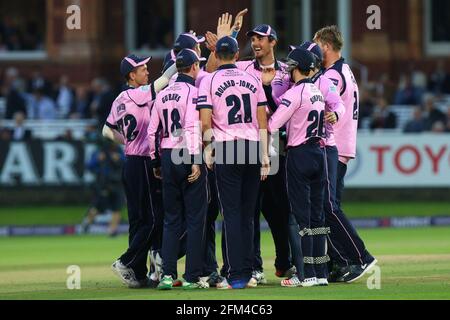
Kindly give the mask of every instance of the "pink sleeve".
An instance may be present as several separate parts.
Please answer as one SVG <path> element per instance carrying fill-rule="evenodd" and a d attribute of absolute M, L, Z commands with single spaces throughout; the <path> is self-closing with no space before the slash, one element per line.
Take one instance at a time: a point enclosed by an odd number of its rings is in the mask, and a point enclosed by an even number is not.
<path fill-rule="evenodd" d="M 287 123 L 290 119 L 295 111 L 298 107 L 296 100 L 296 92 L 298 96 L 297 90 L 290 90 L 284 95 L 280 98 L 281 102 L 276 111 L 272 116 L 269 121 L 268 128 L 269 132 L 273 133 L 279 129 Z"/>
<path fill-rule="evenodd" d="M 327 78 L 324 78 L 324 82 L 321 86 L 325 86 L 324 91 L 327 93 L 325 97 L 325 101 L 329 108 L 329 111 L 338 113 L 337 114 L 339 119 L 343 118 L 342 117 L 345 113 L 345 107 L 336 87 L 332 82 L 332 81 Z"/>
<path fill-rule="evenodd" d="M 196 87 L 199 88 L 200 86 L 202 81 L 205 77 L 209 75 L 209 73 L 203 70 L 200 70 L 199 74 L 198 75 L 196 81 L 195 79 Z"/>
<path fill-rule="evenodd" d="M 207 76 L 201 81 L 201 82 L 199 90 L 196 109 L 198 110 L 206 108 L 211 109 L 213 108 L 212 99 L 210 90 L 212 77 L 211 74 Z"/>
<path fill-rule="evenodd" d="M 117 122 L 116 119 L 115 111 L 116 109 L 115 103 L 114 102 L 111 108 L 110 112 L 107 118 L 105 125 L 114 130 L 118 131 L 118 128 L 116 122 Z"/>
<path fill-rule="evenodd" d="M 154 89 L 153 84 L 149 84 L 151 85 L 142 86 L 138 88 L 130 90 L 127 90 L 126 92 L 131 100 L 139 106 L 141 106 L 149 103 L 155 100 L 156 98 L 156 93 Z"/>
<path fill-rule="evenodd" d="M 189 99 L 188 104 L 186 110 L 186 117 L 185 126 L 186 142 L 187 146 L 190 155 L 196 155 L 200 154 L 201 137 L 200 120 L 199 112 L 196 108 L 197 106 L 197 92 L 190 95 L 188 99 Z"/>
<path fill-rule="evenodd" d="M 148 129 L 148 135 L 150 151 L 150 158 L 153 160 L 157 159 L 156 154 L 156 132 L 157 134 L 159 128 L 160 122 L 159 114 L 157 109 L 157 105 L 156 101 L 151 110 L 151 112 L 150 121 Z"/>

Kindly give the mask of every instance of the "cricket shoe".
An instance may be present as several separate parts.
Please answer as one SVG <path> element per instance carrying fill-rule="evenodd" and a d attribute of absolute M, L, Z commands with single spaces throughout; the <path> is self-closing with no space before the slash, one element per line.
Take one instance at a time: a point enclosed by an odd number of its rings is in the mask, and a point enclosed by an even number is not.
<path fill-rule="evenodd" d="M 184 281 L 182 285 L 182 289 L 187 290 L 205 289 L 209 289 L 209 285 L 208 282 L 204 281 L 203 282 L 200 278 L 198 282 L 190 282 Z"/>
<path fill-rule="evenodd" d="M 348 274 L 342 278 L 343 282 L 350 283 L 354 282 L 361 278 L 362 277 L 372 268 L 373 268 L 378 261 L 374 258 L 372 262 L 361 265 L 350 265 L 349 268 L 349 274 Z"/>
<path fill-rule="evenodd" d="M 302 281 L 301 286 L 304 287 L 312 287 L 317 285 L 317 278 L 315 277 L 311 277 L 313 278 L 306 278 L 306 279 Z"/>
<path fill-rule="evenodd" d="M 328 281 L 329 283 L 344 282 L 344 278 L 350 274 L 349 266 L 344 266 L 342 267 L 338 266 L 334 266 L 332 270 L 329 274 L 328 277 Z"/>
<path fill-rule="evenodd" d="M 252 277 L 252 279 L 251 277 L 247 284 L 247 288 L 256 288 L 258 285 L 258 283 L 256 279 Z"/>
<path fill-rule="evenodd" d="M 327 278 L 317 278 L 317 282 L 316 286 L 328 286 L 329 284 Z"/>
<path fill-rule="evenodd" d="M 159 290 L 171 290 L 173 287 L 173 280 L 172 276 L 167 276 L 167 275 L 163 277 L 159 284 L 157 288 Z"/>
<path fill-rule="evenodd" d="M 220 290 L 227 290 L 232 289 L 231 285 L 228 282 L 226 278 L 223 278 L 222 282 L 216 284 L 216 288 Z"/>
<path fill-rule="evenodd" d="M 112 264 L 111 268 L 115 275 L 116 274 L 122 281 L 122 282 L 130 288 L 137 288 L 141 287 L 141 285 L 137 279 L 136 279 L 134 271 L 130 268 L 126 267 L 119 259 Z"/>
<path fill-rule="evenodd" d="M 285 270 L 277 269 L 275 273 L 276 277 L 281 278 L 289 278 L 293 277 L 296 273 L 296 268 L 297 267 L 293 266 L 287 270 Z"/>
<path fill-rule="evenodd" d="M 203 277 L 199 278 L 203 281 L 208 282 L 208 284 L 211 286 L 209 287 L 217 286 L 215 285 L 222 282 L 224 278 L 221 276 L 216 272 L 212 272 L 211 274 L 205 277 Z"/>
<path fill-rule="evenodd" d="M 156 281 L 160 281 L 162 276 L 162 259 L 158 251 L 154 250 L 151 250 L 149 256 L 150 264 L 150 268 L 152 272 L 151 277 L 152 280 Z"/>
<path fill-rule="evenodd" d="M 300 280 L 297 276 L 298 275 L 295 275 L 291 277 L 292 278 L 282 280 L 281 282 L 281 286 L 284 287 L 298 287 L 302 286 L 302 282 Z"/>
<path fill-rule="evenodd" d="M 256 271 L 256 270 L 252 272 L 252 278 L 256 280 L 257 284 L 267 284 L 267 279 L 265 277 L 264 273 L 261 271 Z"/>

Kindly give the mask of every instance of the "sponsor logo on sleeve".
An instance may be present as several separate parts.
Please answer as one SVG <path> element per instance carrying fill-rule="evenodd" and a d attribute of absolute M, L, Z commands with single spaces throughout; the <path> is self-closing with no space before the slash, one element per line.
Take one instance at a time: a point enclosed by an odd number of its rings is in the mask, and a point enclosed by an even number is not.
<path fill-rule="evenodd" d="M 290 101 L 286 99 L 282 99 L 281 105 L 283 105 L 287 107 L 289 107 L 291 105 L 291 101 Z"/>

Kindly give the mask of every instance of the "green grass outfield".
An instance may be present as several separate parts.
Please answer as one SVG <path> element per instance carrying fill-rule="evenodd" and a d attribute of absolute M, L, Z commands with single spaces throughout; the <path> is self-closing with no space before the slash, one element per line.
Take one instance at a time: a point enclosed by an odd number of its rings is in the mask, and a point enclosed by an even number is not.
<path fill-rule="evenodd" d="M 450 299 L 450 228 L 435 228 L 413 229 L 383 229 L 361 230 L 361 234 L 371 252 L 378 258 L 381 269 L 381 290 L 369 290 L 366 285 L 367 276 L 353 284 L 333 284 L 328 287 L 304 288 L 282 288 L 273 274 L 274 250 L 270 233 L 264 232 L 262 238 L 262 251 L 269 284 L 253 289 L 222 291 L 214 289 L 187 292 L 180 289 L 164 292 L 160 292 L 154 289 L 133 290 L 125 288 L 110 270 L 110 265 L 126 247 L 128 239 L 124 236 L 114 239 L 101 236 L 87 236 L 0 238 L 0 299 L 137 299 L 198 300 L 221 299 L 227 300 L 252 299 L 274 300 L 283 299 Z M 66 290 L 66 268 L 70 265 L 78 265 L 81 269 L 81 290 Z M 184 270 L 180 265 L 179 272 Z"/>
<path fill-rule="evenodd" d="M 353 218 L 394 217 L 415 216 L 432 216 L 439 215 L 450 216 L 450 202 L 395 202 L 379 203 L 357 202 L 344 203 L 344 209 L 348 217 Z M 0 207 L 0 225 L 31 225 L 54 224 L 76 224 L 80 223 L 84 214 L 85 214 L 88 207 L 70 206 L 64 207 Z M 123 210 L 123 216 L 126 220 L 126 210 Z"/>

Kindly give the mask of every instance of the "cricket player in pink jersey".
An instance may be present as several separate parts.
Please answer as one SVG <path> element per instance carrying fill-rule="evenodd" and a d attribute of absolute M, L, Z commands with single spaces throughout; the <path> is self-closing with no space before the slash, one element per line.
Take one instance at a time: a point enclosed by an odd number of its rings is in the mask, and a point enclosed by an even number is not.
<path fill-rule="evenodd" d="M 309 51 L 313 54 L 315 61 L 315 68 L 311 80 L 319 89 L 324 97 L 325 103 L 325 122 L 326 144 L 325 152 L 327 156 L 335 155 L 336 161 L 337 164 L 337 150 L 334 138 L 333 125 L 345 114 L 345 108 L 338 92 L 334 84 L 328 78 L 324 77 L 321 71 L 323 56 L 320 47 L 312 42 L 308 41 L 299 46 L 290 46 L 291 51 L 297 48 L 305 49 Z M 290 215 L 289 223 L 290 233 L 290 241 L 292 256 L 297 256 L 296 251 L 300 250 L 296 244 L 295 240 L 299 231 L 298 229 L 298 225 L 292 215 Z M 335 190 L 328 182 L 324 191 L 324 210 L 323 215 L 327 212 L 331 212 L 331 199 L 335 199 Z M 320 278 L 321 285 L 327 285 L 327 277 Z M 328 176 L 329 169 L 326 167 L 327 182 L 329 181 Z M 329 233 L 329 229 L 324 229 L 325 234 L 323 236 Z M 317 267 L 324 267 L 320 265 L 314 265 Z M 316 273 L 321 273 L 320 271 L 316 270 Z"/>
<path fill-rule="evenodd" d="M 269 167 L 266 125 L 267 121 L 265 108 L 267 104 L 261 81 L 244 71 L 239 70 L 235 64 L 238 54 L 237 40 L 227 36 L 222 38 L 217 41 L 215 55 L 220 67 L 217 71 L 204 78 L 199 89 L 198 107 L 202 123 L 202 129 L 205 143 L 214 140 L 215 163 L 214 167 L 217 183 L 219 200 L 224 218 L 224 229 L 226 245 L 225 255 L 228 262 L 224 281 L 217 287 L 223 289 L 238 289 L 246 287 L 252 277 L 253 261 L 253 223 L 260 181 L 266 178 Z M 208 166 L 212 166 L 212 156 L 213 152 L 209 144 L 205 150 L 205 156 Z"/>
<path fill-rule="evenodd" d="M 148 252 L 153 243 L 158 240 L 162 227 L 162 218 L 163 214 L 161 194 L 158 194 L 158 181 L 152 174 L 150 160 L 150 149 L 147 137 L 150 118 L 150 109 L 156 97 L 156 93 L 163 89 L 168 83 L 170 78 L 176 71 L 175 66 L 171 67 L 156 81 L 147 86 L 148 78 L 147 64 L 150 58 L 141 58 L 134 55 L 129 55 L 122 60 L 121 67 L 121 72 L 127 81 L 127 88 L 115 99 L 103 130 L 103 135 L 112 140 L 125 145 L 125 151 L 126 159 L 123 170 L 123 179 L 127 200 L 129 223 L 129 246 L 127 250 L 112 266 L 114 273 L 127 285 L 132 288 L 148 287 L 150 280 L 147 276 L 147 262 Z"/>
<path fill-rule="evenodd" d="M 325 162 L 322 144 L 326 137 L 324 125 L 325 109 L 324 98 L 320 91 L 309 79 L 314 69 L 314 57 L 309 51 L 302 49 L 294 49 L 289 53 L 287 63 L 295 86 L 284 94 L 281 98 L 281 103 L 269 121 L 269 131 L 274 132 L 286 124 L 287 130 L 287 143 L 288 151 L 286 163 L 286 175 L 288 195 L 291 213 L 294 217 L 300 229 L 296 241 L 300 249 L 293 258 L 297 271 L 294 276 L 281 282 L 281 286 L 292 287 L 321 285 L 326 278 L 326 265 L 327 261 L 326 248 L 325 221 L 322 210 L 323 205 L 324 173 Z"/>
<path fill-rule="evenodd" d="M 198 90 L 195 86 L 195 80 L 200 70 L 200 61 L 205 61 L 196 52 L 190 49 L 184 49 L 176 56 L 176 64 L 178 71 L 178 77 L 176 82 L 158 94 L 152 110 L 149 128 L 150 154 L 154 166 L 155 175 L 162 178 L 163 185 L 164 215 L 164 223 L 162 253 L 163 261 L 163 277 L 159 284 L 157 289 L 165 290 L 172 289 L 174 281 L 178 277 L 177 270 L 177 263 L 181 236 L 184 231 L 184 219 L 186 224 L 187 234 L 186 267 L 183 285 L 183 289 L 194 289 L 209 288 L 208 283 L 201 280 L 203 269 L 205 234 L 205 222 L 208 206 L 208 195 L 206 167 L 202 163 L 201 133 L 199 123 L 199 113 L 196 109 L 197 104 Z M 161 156 L 156 156 L 156 135 L 160 127 L 162 131 L 161 150 Z"/>
<path fill-rule="evenodd" d="M 274 240 L 276 257 L 275 262 L 276 276 L 281 277 L 290 277 L 295 272 L 295 268 L 292 267 L 288 237 L 288 222 L 289 210 L 285 178 L 285 154 L 284 150 L 285 142 L 285 138 L 278 142 L 280 146 L 278 155 L 279 167 L 278 172 L 268 176 L 267 180 L 262 183 L 259 195 L 258 206 L 255 212 L 255 237 L 254 241 L 255 251 L 255 257 L 253 269 L 253 277 L 259 284 L 263 284 L 267 283 L 263 270 L 263 261 L 261 257 L 260 242 L 260 217 L 261 211 L 267 221 Z M 286 71 L 286 65 L 275 58 L 275 49 L 278 39 L 275 29 L 269 25 L 264 24 L 255 27 L 252 31 L 247 32 L 247 36 L 251 39 L 251 45 L 255 58 L 250 61 L 240 61 L 236 63 L 238 68 L 247 72 L 259 79 L 262 79 L 263 73 L 267 70 L 275 70 L 275 74 L 274 78 L 269 85 L 263 85 L 269 107 L 273 106 L 269 113 L 275 112 L 276 108 L 280 103 L 280 98 L 292 85 L 289 75 Z"/>
<path fill-rule="evenodd" d="M 343 46 L 343 36 L 336 26 L 329 26 L 320 30 L 315 34 L 314 41 L 320 48 L 323 54 L 323 74 L 333 82 L 341 97 L 345 107 L 345 113 L 333 128 L 337 150 L 329 146 L 327 150 L 327 176 L 330 198 L 328 199 L 329 205 L 326 206 L 326 225 L 332 230 L 328 238 L 329 242 L 330 253 L 333 263 L 329 278 L 329 282 L 352 282 L 358 280 L 372 267 L 378 262 L 367 250 L 364 243 L 351 223 L 345 215 L 341 208 L 341 201 L 344 185 L 344 179 L 347 169 L 347 165 L 350 160 L 356 157 L 356 143 L 359 108 L 359 90 L 354 76 L 349 66 L 341 56 L 341 50 Z"/>

